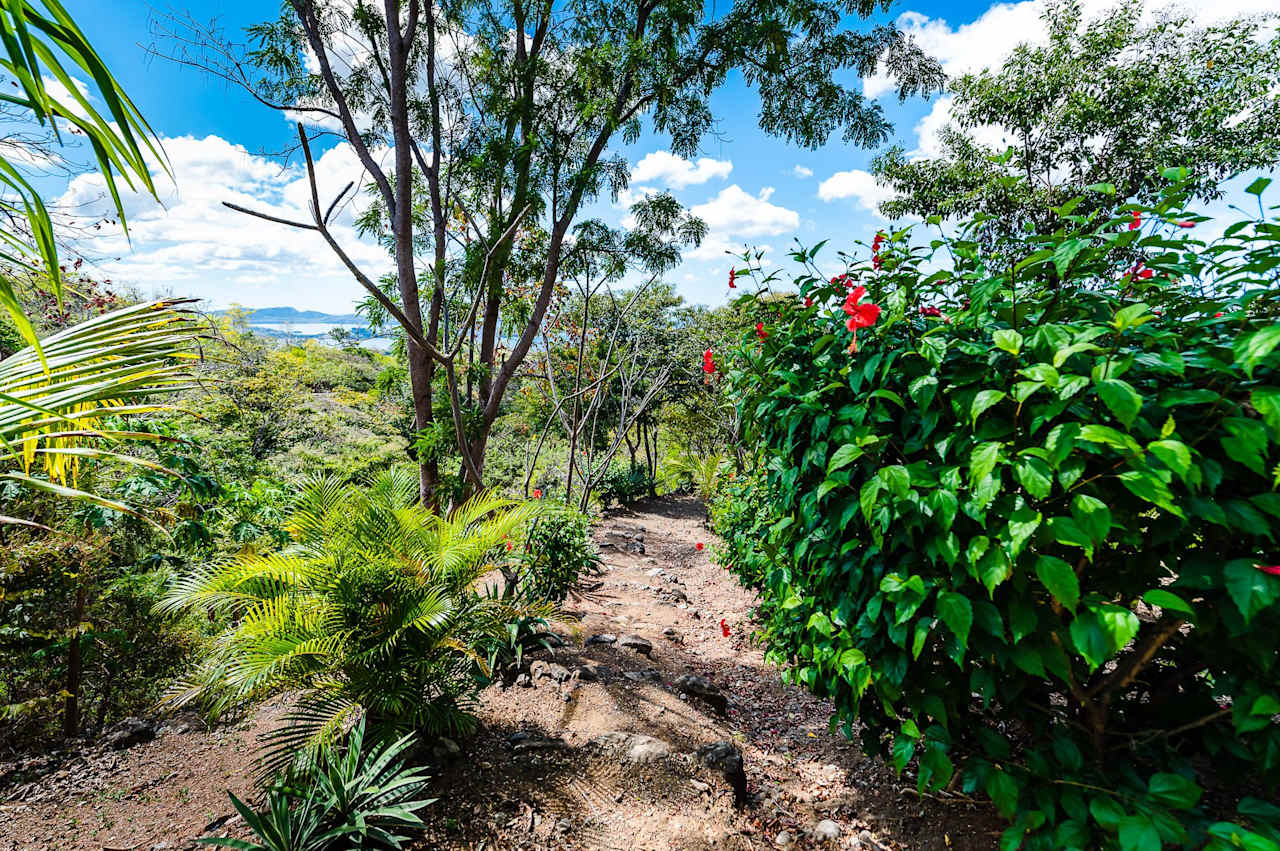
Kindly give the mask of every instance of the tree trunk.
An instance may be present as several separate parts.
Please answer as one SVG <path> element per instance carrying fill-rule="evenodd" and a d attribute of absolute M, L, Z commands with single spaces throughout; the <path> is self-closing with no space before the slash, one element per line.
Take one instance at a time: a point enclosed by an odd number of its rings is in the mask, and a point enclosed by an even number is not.
<path fill-rule="evenodd" d="M 86 603 L 86 594 L 83 574 L 78 579 L 75 603 L 72 614 L 72 633 L 68 650 L 68 662 L 65 686 L 67 694 L 64 704 L 64 717 L 63 732 L 65 737 L 72 738 L 78 734 L 80 724 L 79 701 L 82 673 L 82 636 L 80 625 L 84 619 Z"/>

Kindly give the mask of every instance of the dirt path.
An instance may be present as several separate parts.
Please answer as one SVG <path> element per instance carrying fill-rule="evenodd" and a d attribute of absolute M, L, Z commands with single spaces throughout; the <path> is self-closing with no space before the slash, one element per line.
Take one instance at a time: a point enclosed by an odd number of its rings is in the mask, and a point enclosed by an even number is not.
<path fill-rule="evenodd" d="M 752 638 L 751 596 L 710 560 L 711 535 L 702 524 L 702 506 L 694 500 L 663 498 L 606 517 L 598 531 L 605 571 L 569 600 L 565 647 L 532 655 L 520 681 L 486 688 L 477 711 L 481 728 L 435 771 L 435 802 L 426 814 L 432 829 L 417 849 L 702 849 L 706 848 L 995 849 L 1000 826 L 990 809 L 957 797 L 919 799 L 910 778 L 897 779 L 880 761 L 863 758 L 854 745 L 828 731 L 829 705 L 800 689 L 785 687 Z M 210 731 L 188 723 L 165 728 L 155 740 L 126 750 L 88 755 L 36 782 L 0 790 L 0 849 L 180 849 L 231 814 L 224 791 L 247 792 L 254 734 L 270 726 L 282 709 L 274 702 L 238 725 Z M 727 747 L 709 768 L 698 750 L 724 741 L 741 753 L 750 803 L 739 809 L 725 771 Z M 692 694 L 711 686 L 707 700 Z"/>
<path fill-rule="evenodd" d="M 566 607 L 577 621 L 565 648 L 536 657 L 531 687 L 489 688 L 482 696 L 483 731 L 464 744 L 464 756 L 440 774 L 442 799 L 433 807 L 433 834 L 418 847 L 460 849 L 679 849 L 728 848 L 826 847 L 878 849 L 992 849 L 1002 827 L 989 809 L 958 798 L 920 800 L 911 781 L 897 778 L 882 762 L 862 757 L 853 743 L 828 732 L 830 704 L 781 683 L 778 669 L 766 664 L 749 620 L 754 597 L 709 559 L 712 537 L 703 524 L 703 508 L 696 500 L 662 498 L 608 516 L 597 531 L 606 570 L 595 589 L 571 599 Z M 738 810 L 724 774 L 700 764 L 697 748 L 724 740 L 740 749 L 754 805 Z M 704 676 L 728 701 L 725 715 L 679 686 L 679 677 Z M 526 750 L 509 740 L 525 732 L 546 749 Z M 653 646 L 648 655 L 621 645 L 632 634 Z M 616 636 L 614 643 L 583 643 L 599 633 Z"/>

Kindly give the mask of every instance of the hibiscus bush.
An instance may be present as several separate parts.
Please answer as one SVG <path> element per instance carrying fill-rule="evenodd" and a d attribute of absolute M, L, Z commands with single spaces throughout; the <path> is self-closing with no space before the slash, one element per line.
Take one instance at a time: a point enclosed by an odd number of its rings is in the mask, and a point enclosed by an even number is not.
<path fill-rule="evenodd" d="M 870 258 L 842 254 L 847 274 L 830 280 L 816 271 L 817 252 L 799 251 L 798 294 L 774 292 L 778 277 L 758 278 L 753 327 L 747 327 L 727 377 L 763 474 L 728 486 L 716 514 L 727 534 L 721 560 L 762 593 L 759 611 L 772 659 L 787 665 L 788 677 L 833 700 L 842 729 L 929 789 L 986 795 L 1010 822 L 1002 849 L 1280 848 L 1280 722 L 1280 466 L 1280 223 L 1261 204 L 1266 180 L 1253 184 L 1260 215 L 1231 225 L 1212 243 L 1197 236 L 1222 230 L 1184 211 L 1179 172 L 1171 171 L 1169 189 L 1150 207 L 1119 203 L 1106 215 L 1074 216 L 1075 201 L 1058 210 L 1066 224 L 1057 232 L 995 243 L 978 242 L 981 220 L 935 238 L 913 229 L 877 236 Z"/>

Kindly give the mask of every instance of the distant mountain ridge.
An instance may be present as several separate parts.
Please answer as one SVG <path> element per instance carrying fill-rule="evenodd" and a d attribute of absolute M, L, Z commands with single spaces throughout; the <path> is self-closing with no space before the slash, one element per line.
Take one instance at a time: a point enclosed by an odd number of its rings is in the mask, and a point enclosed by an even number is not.
<path fill-rule="evenodd" d="M 268 322 L 276 323 L 295 322 L 318 323 L 329 322 L 339 325 L 365 324 L 365 319 L 355 314 L 333 314 L 312 310 L 302 310 L 287 306 L 265 308 L 247 309 L 249 324 Z M 223 316 L 229 312 L 225 310 L 217 312 Z"/>

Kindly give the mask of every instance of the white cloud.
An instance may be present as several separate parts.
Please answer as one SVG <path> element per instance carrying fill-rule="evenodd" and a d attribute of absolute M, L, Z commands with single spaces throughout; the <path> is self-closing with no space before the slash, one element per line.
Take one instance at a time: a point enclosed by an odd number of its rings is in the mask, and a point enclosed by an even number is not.
<path fill-rule="evenodd" d="M 880 203 L 894 196 L 890 188 L 878 183 L 873 175 L 863 170 L 853 169 L 835 173 L 820 184 L 818 194 L 821 199 L 828 202 L 843 199 L 853 199 L 866 210 L 879 216 L 878 208 Z"/>
<path fill-rule="evenodd" d="M 695 163 L 666 151 L 655 151 L 644 156 L 632 169 L 631 178 L 634 182 L 663 182 L 671 188 L 680 189 L 690 186 L 704 183 L 714 178 L 725 179 L 732 170 L 732 162 L 700 157 Z"/>
<path fill-rule="evenodd" d="M 798 229 L 799 215 L 795 211 L 770 203 L 768 199 L 774 190 L 768 186 L 757 196 L 752 196 L 740 188 L 736 183 L 724 189 L 708 202 L 693 206 L 690 212 L 706 222 L 710 234 L 730 238 L 745 238 L 783 234 Z"/>
<path fill-rule="evenodd" d="M 161 140 L 173 169 L 173 180 L 154 170 L 161 203 L 140 192 L 123 192 L 122 198 L 130 228 L 128 241 L 119 229 L 107 226 L 83 249 L 90 255 L 119 257 L 97 265 L 96 273 L 117 283 L 136 285 L 143 293 L 162 292 L 207 298 L 218 308 L 236 302 L 257 307 L 284 305 L 347 312 L 364 292 L 318 234 L 252 218 L 222 206 L 223 200 L 285 218 L 309 221 L 310 190 L 303 169 L 251 154 L 244 148 L 213 135 L 202 138 L 185 136 Z M 364 173 L 349 145 L 340 144 L 322 153 L 316 163 L 321 204 L 326 206 L 349 180 L 362 187 Z M 87 221 L 113 216 L 100 174 L 90 173 L 75 177 L 57 203 Z M 384 250 L 359 238 L 353 226 L 353 212 L 349 207 L 335 214 L 331 231 L 355 261 L 375 279 L 391 265 Z"/>
<path fill-rule="evenodd" d="M 953 27 L 947 20 L 912 11 L 903 12 L 897 19 L 898 27 L 914 38 L 925 52 L 938 59 L 949 78 L 997 66 L 1022 42 L 1047 42 L 1047 32 L 1041 17 L 1045 8 L 1043 0 L 995 3 L 974 21 Z M 1276 0 L 1219 0 L 1179 3 L 1166 0 L 1138 0 L 1144 3 L 1143 19 L 1152 21 L 1168 10 L 1186 13 L 1202 26 L 1247 16 L 1277 14 Z M 884 74 L 877 74 L 864 79 L 864 93 L 869 97 L 879 97 L 896 89 L 893 80 Z M 1082 0 L 1081 5 L 1086 20 L 1114 8 L 1118 0 Z"/>
<path fill-rule="evenodd" d="M 936 101 L 929 112 L 917 122 L 914 129 L 917 137 L 917 145 L 910 155 L 913 159 L 924 157 L 936 157 L 942 154 L 940 132 L 950 123 L 955 99 L 951 96 L 944 96 Z M 965 131 L 982 145 L 1001 152 L 1012 142 L 1005 129 L 992 125 L 983 125 L 969 128 Z"/>
<path fill-rule="evenodd" d="M 812 177 L 814 173 L 811 168 L 798 164 L 793 167 L 793 175 L 798 178 L 805 179 Z"/>

